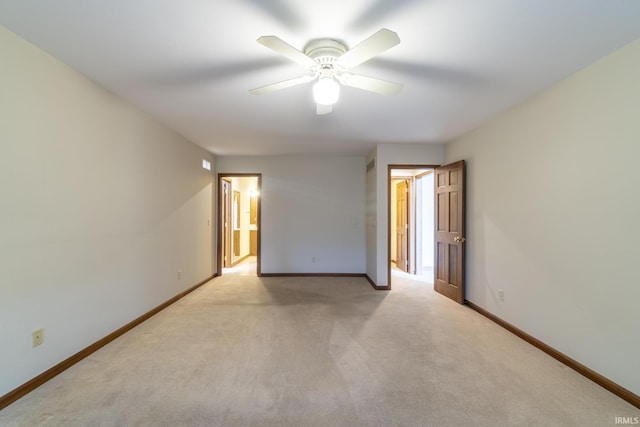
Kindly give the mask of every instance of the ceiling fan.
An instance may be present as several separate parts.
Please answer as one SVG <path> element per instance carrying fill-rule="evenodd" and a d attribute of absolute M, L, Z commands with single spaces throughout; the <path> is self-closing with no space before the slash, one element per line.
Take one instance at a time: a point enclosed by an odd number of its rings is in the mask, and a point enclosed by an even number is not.
<path fill-rule="evenodd" d="M 347 48 L 344 43 L 333 39 L 318 39 L 310 41 L 302 52 L 275 36 L 263 36 L 257 39 L 259 43 L 306 67 L 310 73 L 299 77 L 271 84 L 250 90 L 250 94 L 259 95 L 317 80 L 313 88 L 314 98 L 317 105 L 317 114 L 326 114 L 332 112 L 332 105 L 336 103 L 339 97 L 340 84 L 386 95 L 397 94 L 402 88 L 402 84 L 351 73 L 351 69 L 362 63 L 400 43 L 397 33 L 383 28 L 351 49 Z"/>

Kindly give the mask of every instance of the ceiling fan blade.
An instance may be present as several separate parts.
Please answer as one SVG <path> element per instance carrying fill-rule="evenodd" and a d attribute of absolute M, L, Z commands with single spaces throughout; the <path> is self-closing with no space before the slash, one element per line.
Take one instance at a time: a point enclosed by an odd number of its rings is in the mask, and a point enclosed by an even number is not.
<path fill-rule="evenodd" d="M 396 33 L 385 28 L 383 28 L 342 55 L 338 58 L 337 63 L 339 65 L 346 68 L 352 68 L 393 47 L 400 43 L 399 37 Z"/>
<path fill-rule="evenodd" d="M 254 95 L 259 95 L 272 92 L 312 81 L 317 77 L 313 75 L 307 75 L 271 84 L 257 88 L 249 90 L 249 94 L 250 93 Z"/>
<path fill-rule="evenodd" d="M 317 104 L 317 114 L 319 115 L 323 115 L 328 114 L 332 112 L 332 105 L 327 105 Z"/>
<path fill-rule="evenodd" d="M 275 36 L 262 36 L 257 39 L 257 42 L 294 61 L 308 68 L 316 66 L 317 64 L 314 60 L 297 49 Z"/>
<path fill-rule="evenodd" d="M 385 95 L 393 95 L 398 93 L 402 90 L 403 85 L 398 83 L 360 75 L 348 74 L 343 74 L 338 77 L 339 81 L 344 85 L 353 87 Z"/>

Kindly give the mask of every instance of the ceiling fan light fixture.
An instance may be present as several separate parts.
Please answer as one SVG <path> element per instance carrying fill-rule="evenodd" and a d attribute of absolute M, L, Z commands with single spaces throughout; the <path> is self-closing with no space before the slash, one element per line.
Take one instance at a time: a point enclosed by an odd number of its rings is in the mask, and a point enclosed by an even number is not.
<path fill-rule="evenodd" d="M 387 29 L 383 28 L 351 49 L 339 40 L 324 38 L 309 41 L 303 51 L 299 50 L 276 36 L 262 36 L 256 41 L 266 47 L 305 67 L 307 71 L 306 75 L 286 80 L 249 90 L 252 95 L 259 95 L 317 80 L 313 87 L 313 95 L 316 105 L 316 114 L 321 115 L 331 113 L 333 104 L 337 103 L 340 95 L 340 85 L 348 86 L 380 94 L 390 95 L 398 93 L 402 88 L 401 84 L 375 78 L 350 73 L 351 69 L 400 43 L 397 33 Z"/>
<path fill-rule="evenodd" d="M 340 93 L 340 85 L 336 82 L 332 76 L 321 76 L 318 81 L 314 84 L 313 89 L 314 100 L 317 104 L 324 105 L 333 105 L 338 101 Z"/>

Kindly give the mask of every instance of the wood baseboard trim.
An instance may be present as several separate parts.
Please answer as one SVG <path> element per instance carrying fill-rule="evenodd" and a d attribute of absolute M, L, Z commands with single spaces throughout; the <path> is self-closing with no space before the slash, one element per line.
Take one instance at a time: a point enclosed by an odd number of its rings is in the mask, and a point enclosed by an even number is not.
<path fill-rule="evenodd" d="M 232 267 L 233 267 L 244 261 L 252 255 L 248 254 L 243 257 L 237 260 L 232 263 Z"/>
<path fill-rule="evenodd" d="M 465 303 L 471 308 L 522 339 L 532 345 L 599 385 L 636 407 L 640 409 L 640 396 L 621 386 L 589 368 L 534 337 L 469 301 Z"/>
<path fill-rule="evenodd" d="M 375 283 L 368 274 L 365 274 L 364 276 L 374 289 L 380 291 L 386 290 L 390 290 L 391 289 L 389 285 L 385 286 L 380 286 Z"/>
<path fill-rule="evenodd" d="M 390 290 L 390 286 L 379 286 L 372 280 L 368 274 L 358 273 L 261 273 L 258 277 L 361 277 L 366 279 L 371 285 L 374 289 L 379 291 Z"/>
<path fill-rule="evenodd" d="M 184 291 L 135 319 L 127 324 L 56 365 L 1 397 L 0 398 L 0 410 L 6 407 L 37 388 L 109 343 L 166 308 L 211 280 L 218 275 L 214 274 L 190 288 Z"/>
<path fill-rule="evenodd" d="M 261 273 L 261 277 L 364 277 L 364 275 L 360 273 Z"/>

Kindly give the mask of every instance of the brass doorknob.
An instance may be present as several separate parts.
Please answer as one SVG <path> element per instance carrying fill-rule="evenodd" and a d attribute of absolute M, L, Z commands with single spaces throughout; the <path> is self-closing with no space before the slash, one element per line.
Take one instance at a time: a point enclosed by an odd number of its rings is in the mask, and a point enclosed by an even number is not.
<path fill-rule="evenodd" d="M 454 242 L 461 243 L 465 241 L 465 238 L 458 236 L 457 236 L 453 238 Z"/>

